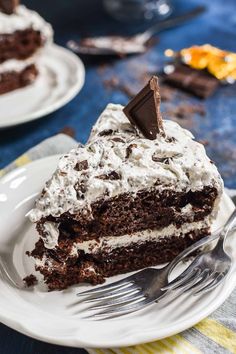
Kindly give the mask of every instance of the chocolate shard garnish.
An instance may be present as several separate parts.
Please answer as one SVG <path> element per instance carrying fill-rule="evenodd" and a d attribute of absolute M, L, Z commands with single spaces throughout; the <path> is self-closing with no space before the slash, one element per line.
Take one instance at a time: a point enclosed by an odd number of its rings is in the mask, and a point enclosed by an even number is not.
<path fill-rule="evenodd" d="M 0 0 L 0 11 L 4 13 L 9 15 L 13 13 L 14 13 L 15 9 L 19 3 L 19 0 Z"/>
<path fill-rule="evenodd" d="M 132 124 L 138 128 L 143 134 L 147 138 L 151 140 L 156 139 L 157 134 L 165 136 L 163 125 L 162 118 L 160 111 L 160 104 L 161 100 L 159 91 L 158 78 L 155 76 L 153 76 L 148 83 L 128 104 L 123 110 L 125 114 Z"/>

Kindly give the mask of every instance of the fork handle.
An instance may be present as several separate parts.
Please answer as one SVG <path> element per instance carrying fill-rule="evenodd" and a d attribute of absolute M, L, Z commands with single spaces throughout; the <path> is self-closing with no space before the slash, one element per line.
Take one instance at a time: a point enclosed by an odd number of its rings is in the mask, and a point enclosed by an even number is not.
<path fill-rule="evenodd" d="M 216 231 L 209 237 L 205 237 L 196 242 L 195 243 L 184 250 L 171 262 L 166 266 L 166 270 L 169 274 L 170 273 L 180 261 L 201 247 L 210 243 L 215 240 L 222 237 L 223 242 L 225 240 L 225 236 L 232 233 L 232 232 L 236 231 L 236 209 L 235 209 L 224 226 Z M 227 231 L 224 231 L 227 226 Z"/>
<path fill-rule="evenodd" d="M 161 21 L 154 25 L 146 31 L 145 32 L 146 36 L 150 38 L 152 36 L 156 33 L 158 33 L 164 30 L 180 25 L 186 21 L 191 19 L 199 15 L 205 11 L 207 7 L 203 6 L 198 6 L 192 10 L 188 12 L 169 19 Z"/>
<path fill-rule="evenodd" d="M 232 214 L 231 214 L 223 228 L 220 238 L 225 238 L 225 237 L 229 232 L 230 231 L 235 227 L 236 223 L 236 208 L 235 208 Z"/>
<path fill-rule="evenodd" d="M 228 219 L 221 232 L 220 235 L 217 245 L 218 246 L 220 247 L 221 245 L 224 249 L 224 244 L 227 236 L 234 230 L 235 230 L 236 226 L 236 207 L 233 212 Z"/>

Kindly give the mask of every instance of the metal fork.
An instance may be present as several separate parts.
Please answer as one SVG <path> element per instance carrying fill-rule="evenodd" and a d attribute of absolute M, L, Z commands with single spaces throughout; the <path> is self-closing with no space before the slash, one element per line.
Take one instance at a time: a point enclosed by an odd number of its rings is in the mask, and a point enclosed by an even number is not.
<path fill-rule="evenodd" d="M 153 303 L 158 301 L 166 295 L 166 293 L 175 288 L 182 289 L 183 292 L 190 289 L 188 281 L 192 281 L 194 276 L 198 276 L 198 286 L 200 287 L 200 282 L 207 281 L 202 270 L 200 275 L 200 271 L 195 272 L 193 267 L 187 267 L 191 272 L 191 277 L 186 278 L 188 274 L 187 270 L 183 272 L 184 278 L 180 276 L 168 284 L 168 276 L 180 261 L 201 247 L 212 242 L 220 237 L 220 239 L 215 250 L 206 253 L 208 259 L 212 259 L 211 265 L 216 264 L 215 268 L 208 268 L 214 275 L 214 284 L 211 284 L 211 288 L 215 287 L 222 282 L 229 270 L 231 265 L 231 259 L 225 253 L 223 249 L 223 241 L 227 234 L 232 231 L 235 223 L 236 209 L 229 218 L 224 227 L 214 233 L 209 237 L 204 238 L 195 243 L 182 252 L 171 262 L 166 266 L 160 269 L 150 268 L 145 269 L 114 283 L 90 290 L 82 292 L 77 294 L 82 302 L 90 306 L 85 310 L 99 311 L 83 318 L 88 318 L 92 317 L 96 319 L 111 318 L 119 316 L 140 310 Z M 213 277 L 209 277 L 212 275 L 208 272 L 209 280 L 213 281 Z M 203 269 L 203 264 L 202 267 L 198 266 L 198 270 Z M 223 265 L 220 269 L 221 261 Z M 195 259 L 199 260 L 199 256 Z M 200 292 L 200 288 L 196 290 Z M 193 286 L 192 282 L 189 284 Z"/>
<path fill-rule="evenodd" d="M 229 272 L 232 265 L 232 260 L 229 255 L 225 252 L 224 248 L 225 240 L 230 230 L 232 230 L 236 223 L 236 208 L 224 226 L 219 235 L 219 239 L 215 247 L 211 250 L 206 252 L 206 251 L 197 256 L 184 272 L 162 289 L 165 290 L 171 290 L 183 288 L 182 293 L 189 291 L 193 291 L 192 293 L 193 295 L 202 294 L 217 287 L 223 281 L 225 277 Z"/>

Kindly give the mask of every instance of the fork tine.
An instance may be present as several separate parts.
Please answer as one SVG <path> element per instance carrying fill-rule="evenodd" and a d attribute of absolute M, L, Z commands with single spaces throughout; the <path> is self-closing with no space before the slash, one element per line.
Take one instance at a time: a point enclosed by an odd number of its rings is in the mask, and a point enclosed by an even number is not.
<path fill-rule="evenodd" d="M 196 277 L 194 277 L 193 282 L 192 280 L 191 284 L 187 284 L 183 289 L 183 293 L 190 291 L 193 289 L 197 289 L 202 287 L 204 285 L 208 283 L 211 278 L 212 274 L 211 275 L 209 269 L 206 269 Z"/>
<path fill-rule="evenodd" d="M 193 265 L 190 265 L 187 269 L 176 278 L 172 281 L 166 286 L 161 289 L 162 290 L 171 290 L 176 289 L 183 286 L 189 282 L 194 277 L 198 274 L 197 273 L 199 274 L 199 269 L 197 269 L 193 267 L 190 267 Z"/>
<path fill-rule="evenodd" d="M 135 286 L 124 289 L 120 289 L 100 295 L 86 298 L 83 301 L 83 303 L 88 303 L 92 302 L 105 301 L 105 300 L 128 295 L 129 294 L 137 293 L 141 290 Z"/>
<path fill-rule="evenodd" d="M 139 300 L 145 299 L 145 296 L 142 294 L 136 294 L 136 296 L 122 297 L 123 298 L 116 300 L 118 301 L 113 301 L 96 306 L 89 307 L 89 310 L 105 310 L 110 308 L 114 308 L 114 306 L 118 306 L 118 304 L 120 308 L 121 307 L 124 305 L 130 304 L 134 303 Z"/>
<path fill-rule="evenodd" d="M 108 285 L 101 286 L 95 289 L 92 289 L 75 294 L 78 296 L 85 296 L 94 294 L 94 295 L 98 294 L 102 292 L 111 291 L 118 288 L 123 287 L 130 286 L 128 285 L 133 284 L 133 281 L 131 280 L 128 281 L 129 278 L 126 278 L 119 281 L 112 283 Z"/>
<path fill-rule="evenodd" d="M 220 274 L 209 283 L 204 287 L 202 287 L 193 294 L 195 296 L 201 294 L 203 294 L 209 291 L 210 290 L 212 290 L 216 287 L 221 283 L 222 283 L 222 282 L 226 276 L 226 274 Z"/>
<path fill-rule="evenodd" d="M 140 310 L 144 308 L 150 304 L 154 302 L 154 300 L 149 298 L 150 299 L 146 298 L 140 301 L 131 305 L 127 305 L 117 309 L 110 309 L 106 311 L 98 312 L 99 313 L 89 315 L 82 318 L 90 318 L 92 317 L 99 320 L 117 317 L 133 312 Z"/>

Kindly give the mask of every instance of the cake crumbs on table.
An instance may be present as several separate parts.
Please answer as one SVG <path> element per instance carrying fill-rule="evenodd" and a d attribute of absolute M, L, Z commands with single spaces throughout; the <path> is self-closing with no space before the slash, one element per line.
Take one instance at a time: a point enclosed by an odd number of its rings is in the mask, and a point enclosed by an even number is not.
<path fill-rule="evenodd" d="M 74 128 L 73 128 L 69 126 L 65 126 L 57 133 L 62 134 L 64 134 L 69 136 L 73 138 L 74 138 L 76 133 Z"/>

